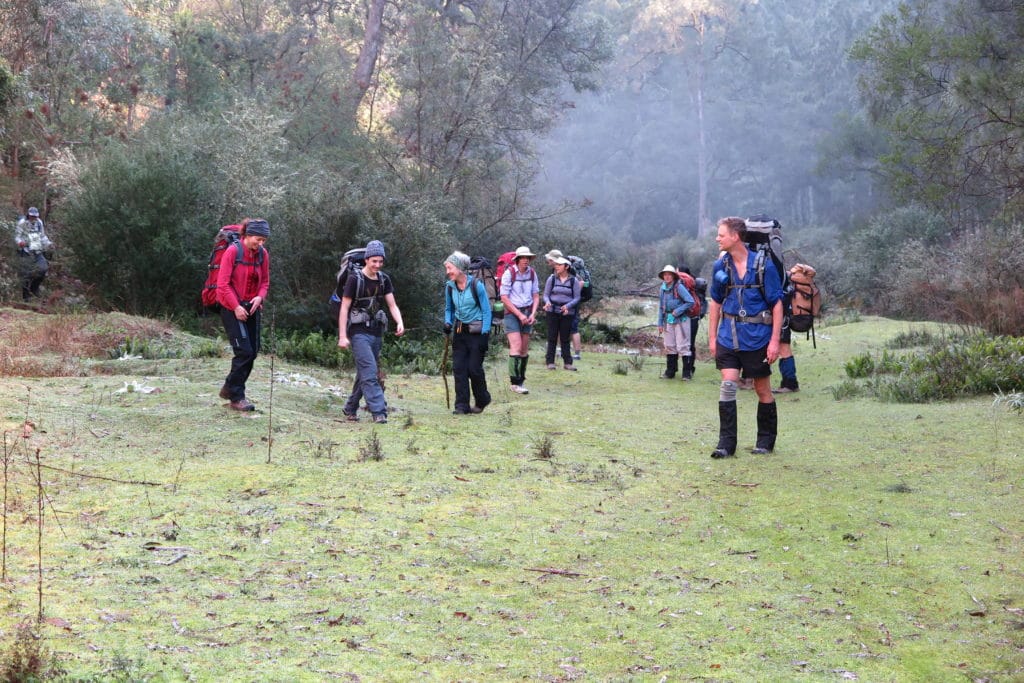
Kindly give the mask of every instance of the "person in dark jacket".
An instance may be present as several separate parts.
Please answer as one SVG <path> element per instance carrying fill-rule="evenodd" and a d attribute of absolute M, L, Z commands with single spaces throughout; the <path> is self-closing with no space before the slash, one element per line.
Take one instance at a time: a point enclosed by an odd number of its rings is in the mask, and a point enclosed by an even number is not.
<path fill-rule="evenodd" d="M 744 241 L 746 225 L 742 218 L 729 217 L 719 220 L 716 241 L 724 254 L 714 263 L 709 306 L 709 351 L 714 357 L 722 378 L 719 401 L 720 428 L 718 445 L 711 454 L 712 458 L 734 457 L 737 440 L 737 412 L 736 395 L 740 376 L 752 379 L 758 397 L 756 445 L 751 452 L 755 454 L 768 454 L 774 450 L 778 427 L 777 409 L 770 383 L 771 365 L 779 356 L 780 335 L 783 318 L 783 301 L 782 280 L 771 259 L 763 259 L 763 278 L 758 275 L 756 253 L 747 249 Z"/>
<path fill-rule="evenodd" d="M 366 246 L 364 254 L 365 264 L 360 271 L 347 279 L 341 298 L 338 347 L 351 348 L 356 367 L 353 389 L 342 410 L 348 421 L 357 422 L 359 403 L 364 397 L 374 423 L 386 424 L 388 411 L 380 372 L 380 354 L 387 321 L 385 306 L 396 323 L 395 336 L 404 335 L 404 324 L 400 310 L 396 302 L 391 278 L 382 271 L 386 255 L 383 243 L 373 239 Z"/>
<path fill-rule="evenodd" d="M 491 402 L 491 396 L 488 390 L 483 363 L 487 353 L 492 322 L 492 310 L 485 286 L 480 280 L 467 275 L 470 265 L 470 256 L 455 250 L 444 262 L 446 275 L 444 333 L 452 336 L 452 367 L 455 389 L 455 407 L 453 413 L 457 415 L 480 414 Z M 470 391 L 476 404 L 470 405 Z"/>
<path fill-rule="evenodd" d="M 220 391 L 220 397 L 229 401 L 232 409 L 240 411 L 254 411 L 255 407 L 246 396 L 246 384 L 261 346 L 261 314 L 269 290 L 270 257 L 264 245 L 271 234 L 266 220 L 256 218 L 243 220 L 239 241 L 227 247 L 222 255 L 217 284 L 217 298 L 220 305 L 222 322 L 234 353 L 230 370 Z"/>

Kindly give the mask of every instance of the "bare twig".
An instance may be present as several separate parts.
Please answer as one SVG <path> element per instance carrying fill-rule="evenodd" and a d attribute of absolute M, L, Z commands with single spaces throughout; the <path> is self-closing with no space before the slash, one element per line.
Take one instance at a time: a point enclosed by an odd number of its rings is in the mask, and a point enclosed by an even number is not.
<path fill-rule="evenodd" d="M 570 577 L 579 577 L 584 576 L 584 574 L 567 570 L 552 568 L 523 568 L 527 571 Z"/>
<path fill-rule="evenodd" d="M 275 314 L 276 308 L 272 306 L 271 310 L 270 341 L 270 383 L 268 405 L 268 422 L 267 445 L 267 464 L 271 464 L 273 439 L 272 432 L 273 398 L 274 380 L 274 369 L 276 353 L 276 337 Z"/>
<path fill-rule="evenodd" d="M 43 617 L 43 556 L 42 552 L 43 536 L 43 518 L 44 508 L 43 501 L 44 499 L 41 473 L 42 469 L 40 461 L 40 449 L 36 448 L 35 456 L 37 487 L 37 579 L 38 607 L 37 620 L 42 623 Z"/>
<path fill-rule="evenodd" d="M 152 482 L 141 480 L 125 480 L 99 475 L 93 475 L 76 472 L 53 466 L 38 464 L 37 462 L 38 467 L 52 471 L 60 472 L 71 476 L 92 479 L 108 481 L 116 483 L 133 485 L 156 486 L 161 486 L 162 484 L 158 482 Z"/>

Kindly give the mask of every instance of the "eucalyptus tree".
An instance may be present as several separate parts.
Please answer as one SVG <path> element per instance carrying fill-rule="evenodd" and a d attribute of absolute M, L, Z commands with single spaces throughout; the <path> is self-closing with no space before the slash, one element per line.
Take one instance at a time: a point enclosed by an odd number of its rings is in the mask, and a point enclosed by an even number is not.
<path fill-rule="evenodd" d="M 854 47 L 853 55 L 863 63 L 861 90 L 875 124 L 886 130 L 888 147 L 879 164 L 898 198 L 919 201 L 941 212 L 955 225 L 974 225 L 1001 213 L 1020 217 L 1024 208 L 1024 166 L 1020 151 L 1024 138 L 1024 9 L 1024 4 L 1007 0 L 909 0 L 885 17 Z"/>

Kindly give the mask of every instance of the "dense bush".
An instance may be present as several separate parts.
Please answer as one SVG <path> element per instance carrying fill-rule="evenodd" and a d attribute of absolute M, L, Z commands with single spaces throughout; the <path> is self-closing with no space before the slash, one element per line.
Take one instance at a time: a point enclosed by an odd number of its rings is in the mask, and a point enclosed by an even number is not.
<path fill-rule="evenodd" d="M 846 362 L 846 373 L 852 379 L 867 379 L 866 387 L 877 397 L 883 400 L 912 403 L 956 399 L 961 397 L 1024 391 L 1024 338 L 972 335 L 946 339 L 934 338 L 926 348 L 913 353 L 895 354 L 885 349 L 879 358 L 865 353 Z"/>

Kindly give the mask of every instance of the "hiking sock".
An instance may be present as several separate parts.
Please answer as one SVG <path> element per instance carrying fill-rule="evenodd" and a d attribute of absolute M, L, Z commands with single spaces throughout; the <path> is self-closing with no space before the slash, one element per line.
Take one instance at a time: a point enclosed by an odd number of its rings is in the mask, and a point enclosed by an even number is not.
<path fill-rule="evenodd" d="M 510 355 L 508 358 L 508 368 L 510 379 L 510 383 L 515 386 L 519 377 L 518 370 L 518 365 L 519 357 Z"/>
<path fill-rule="evenodd" d="M 670 379 L 674 378 L 678 370 L 678 354 L 666 354 L 666 368 L 660 377 L 666 379 Z"/>
<path fill-rule="evenodd" d="M 525 382 L 526 370 L 528 362 L 529 356 L 528 354 L 519 357 L 518 375 L 520 386 Z"/>
<path fill-rule="evenodd" d="M 769 454 L 773 452 L 776 439 L 778 426 L 777 417 L 777 405 L 774 401 L 770 403 L 758 403 L 757 414 L 757 438 L 755 447 L 751 452 L 755 454 Z"/>
<path fill-rule="evenodd" d="M 720 428 L 718 444 L 710 457 L 717 458 L 734 457 L 737 440 L 737 404 L 735 399 L 730 401 L 719 401 L 719 408 Z"/>

